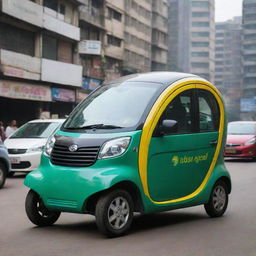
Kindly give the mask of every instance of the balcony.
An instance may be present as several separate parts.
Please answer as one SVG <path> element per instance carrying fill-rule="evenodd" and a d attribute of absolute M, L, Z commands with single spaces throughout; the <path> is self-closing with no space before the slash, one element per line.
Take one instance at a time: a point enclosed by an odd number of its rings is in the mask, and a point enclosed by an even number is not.
<path fill-rule="evenodd" d="M 80 6 L 79 10 L 80 12 L 80 20 L 85 21 L 83 22 L 89 23 L 95 26 L 103 29 L 104 27 L 104 18 L 103 11 L 100 9 L 94 7 L 88 8 L 85 6 Z"/>
<path fill-rule="evenodd" d="M 41 64 L 41 59 L 27 55 L 1 49 L 0 50 L 0 54 L 1 72 L 6 76 L 15 77 L 32 80 L 40 80 Z"/>
<path fill-rule="evenodd" d="M 82 66 L 71 64 L 64 63 L 62 62 L 45 59 L 42 59 L 42 71 L 41 80 L 43 81 L 55 83 L 80 87 L 82 86 Z"/>
<path fill-rule="evenodd" d="M 123 47 L 119 47 L 111 45 L 108 45 L 105 49 L 105 54 L 106 56 L 121 60 L 123 59 L 123 51 L 124 51 Z"/>
<path fill-rule="evenodd" d="M 43 27 L 46 29 L 56 33 L 74 40 L 79 41 L 80 39 L 80 28 L 77 27 L 63 21 L 57 12 L 55 12 L 48 8 L 44 7 L 43 20 Z"/>
<path fill-rule="evenodd" d="M 1 2 L 0 0 L 0 5 L 2 12 L 13 17 L 36 26 L 41 27 L 43 26 L 43 7 L 31 1 L 25 0 L 22 1 L 18 0 L 2 0 Z"/>

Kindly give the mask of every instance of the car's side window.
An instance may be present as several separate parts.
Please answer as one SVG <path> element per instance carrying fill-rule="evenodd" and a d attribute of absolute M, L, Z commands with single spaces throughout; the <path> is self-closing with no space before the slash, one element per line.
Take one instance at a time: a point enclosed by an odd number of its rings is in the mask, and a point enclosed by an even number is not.
<path fill-rule="evenodd" d="M 181 134 L 192 133 L 193 131 L 193 119 L 192 121 L 193 113 L 193 106 L 192 102 L 193 94 L 193 90 L 188 90 L 176 96 L 170 103 L 166 108 L 161 117 L 156 128 L 155 135 L 160 128 L 161 130 L 161 125 L 164 119 L 165 120 L 175 120 L 177 123 L 173 129 L 169 134 L 165 134 L 165 135 L 174 134 Z"/>
<path fill-rule="evenodd" d="M 215 98 L 209 91 L 203 90 L 199 89 L 201 90 L 198 90 L 199 113 L 199 126 L 200 132 L 207 132 L 218 131 L 219 129 L 220 117 L 220 113 L 218 104 Z"/>

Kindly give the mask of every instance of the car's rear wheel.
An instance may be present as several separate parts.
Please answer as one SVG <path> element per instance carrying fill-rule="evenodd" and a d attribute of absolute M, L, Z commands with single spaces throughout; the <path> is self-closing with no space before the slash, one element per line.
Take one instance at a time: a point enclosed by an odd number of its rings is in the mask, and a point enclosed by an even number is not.
<path fill-rule="evenodd" d="M 222 216 L 225 212 L 227 208 L 228 204 L 228 189 L 226 183 L 220 180 L 216 182 L 212 190 L 212 192 L 209 200 L 207 204 L 204 205 L 205 209 L 207 213 L 210 217 L 218 217 Z"/>
<path fill-rule="evenodd" d="M 134 207 L 132 199 L 130 195 L 127 191 L 117 189 L 102 195 L 99 199 L 96 205 L 96 209 L 95 213 L 96 221 L 98 228 L 103 234 L 109 237 L 115 237 L 120 236 L 127 232 L 131 225 L 133 217 L 133 211 Z"/>
<path fill-rule="evenodd" d="M 6 168 L 4 164 L 2 163 L 0 163 L 0 189 L 4 186 L 6 179 Z"/>
<path fill-rule="evenodd" d="M 57 212 L 48 210 L 45 206 L 42 200 L 38 194 L 34 191 L 30 190 L 27 195 L 25 205 L 26 212 L 28 217 L 32 223 L 38 226 L 49 226 L 55 223 L 58 219 L 61 213 L 62 212 Z"/>

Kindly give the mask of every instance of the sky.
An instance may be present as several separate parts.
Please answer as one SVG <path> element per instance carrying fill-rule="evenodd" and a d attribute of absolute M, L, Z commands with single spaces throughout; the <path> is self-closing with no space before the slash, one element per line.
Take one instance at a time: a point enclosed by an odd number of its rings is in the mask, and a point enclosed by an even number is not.
<path fill-rule="evenodd" d="M 241 16 L 242 14 L 242 1 L 244 0 L 215 0 L 215 4 L 216 10 L 215 8 L 216 16 L 216 20 L 217 22 L 221 21 L 225 21 L 229 19 L 232 19 L 232 17 L 237 16 Z"/>

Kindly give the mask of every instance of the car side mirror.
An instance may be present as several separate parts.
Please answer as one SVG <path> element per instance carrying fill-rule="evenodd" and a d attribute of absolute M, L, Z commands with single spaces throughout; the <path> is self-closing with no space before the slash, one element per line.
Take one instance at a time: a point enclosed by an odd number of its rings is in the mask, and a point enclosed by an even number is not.
<path fill-rule="evenodd" d="M 177 132 L 177 121 L 175 120 L 163 120 L 161 125 L 160 128 L 160 134 L 163 136 L 167 134 L 173 133 Z"/>

